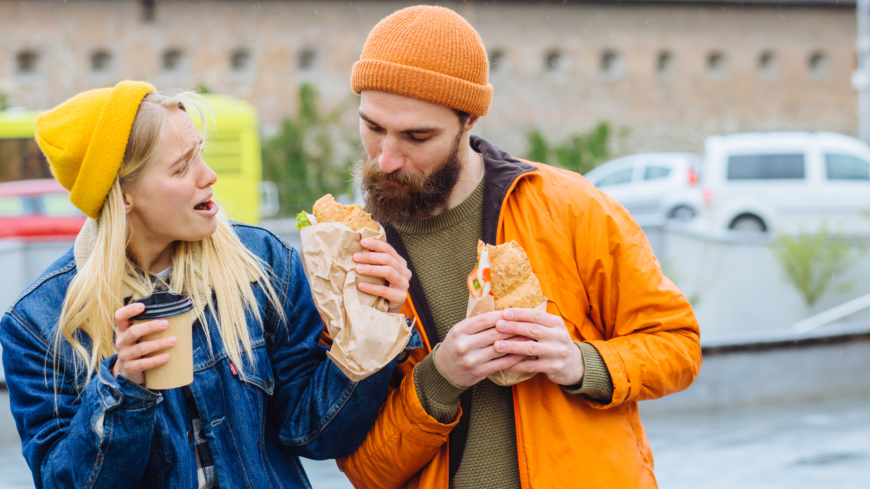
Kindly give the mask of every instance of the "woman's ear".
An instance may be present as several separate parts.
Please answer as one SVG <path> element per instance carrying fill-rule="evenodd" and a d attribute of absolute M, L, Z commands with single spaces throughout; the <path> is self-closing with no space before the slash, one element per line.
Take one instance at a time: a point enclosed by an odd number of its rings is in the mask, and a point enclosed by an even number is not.
<path fill-rule="evenodd" d="M 133 209 L 133 202 L 132 197 L 126 190 L 122 188 L 121 190 L 122 194 L 122 197 L 125 209 L 125 214 L 129 214 Z"/>

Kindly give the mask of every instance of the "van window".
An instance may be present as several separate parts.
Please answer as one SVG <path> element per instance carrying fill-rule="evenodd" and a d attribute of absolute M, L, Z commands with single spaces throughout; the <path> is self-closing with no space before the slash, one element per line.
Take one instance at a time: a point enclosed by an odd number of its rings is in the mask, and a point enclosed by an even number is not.
<path fill-rule="evenodd" d="M 634 168 L 630 167 L 625 169 L 619 170 L 604 177 L 596 183 L 596 187 L 601 187 L 610 185 L 625 184 L 631 181 Z"/>
<path fill-rule="evenodd" d="M 7 217 L 15 217 L 25 214 L 25 204 L 22 198 L 15 196 L 10 197 L 0 197 L 0 216 Z"/>
<path fill-rule="evenodd" d="M 758 155 L 742 155 L 729 157 L 727 175 L 728 180 L 787 179 L 805 179 L 805 163 L 803 154 L 760 154 Z"/>
<path fill-rule="evenodd" d="M 861 180 L 866 181 L 870 180 L 870 163 L 862 159 L 853 156 L 837 154 L 825 154 L 825 160 L 828 180 Z"/>
<path fill-rule="evenodd" d="M 19 180 L 53 178 L 47 161 L 33 138 L 24 139 L 0 139 L 0 182 L 15 181 Z"/>
<path fill-rule="evenodd" d="M 54 217 L 73 217 L 84 216 L 84 214 L 70 202 L 68 194 L 64 193 L 51 193 L 42 195 L 42 214 Z"/>
<path fill-rule="evenodd" d="M 649 180 L 660 179 L 668 177 L 671 173 L 671 168 L 667 167 L 659 166 L 649 166 L 645 168 L 644 175 L 644 180 Z"/>

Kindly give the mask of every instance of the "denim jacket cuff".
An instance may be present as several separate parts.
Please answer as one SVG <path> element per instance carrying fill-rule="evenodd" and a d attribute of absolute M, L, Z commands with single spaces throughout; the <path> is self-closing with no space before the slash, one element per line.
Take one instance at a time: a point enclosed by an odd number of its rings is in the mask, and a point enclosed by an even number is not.
<path fill-rule="evenodd" d="M 103 361 L 99 372 L 100 384 L 99 392 L 107 409 L 121 404 L 128 405 L 135 405 L 139 406 L 149 403 L 159 403 L 162 399 L 162 394 L 130 381 L 120 373 L 117 378 L 112 375 L 112 371 L 116 359 L 116 355 L 112 355 Z"/>

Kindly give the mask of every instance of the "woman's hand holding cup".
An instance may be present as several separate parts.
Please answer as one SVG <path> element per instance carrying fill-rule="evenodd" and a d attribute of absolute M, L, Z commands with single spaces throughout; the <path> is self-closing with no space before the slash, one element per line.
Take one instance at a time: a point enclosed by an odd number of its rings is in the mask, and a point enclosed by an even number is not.
<path fill-rule="evenodd" d="M 112 373 L 116 378 L 120 372 L 126 379 L 141 385 L 145 384 L 145 371 L 154 368 L 167 362 L 170 354 L 166 353 L 150 357 L 144 356 L 173 346 L 177 339 L 173 336 L 151 341 L 139 342 L 140 339 L 148 335 L 164 330 L 168 327 L 168 321 L 164 319 L 154 320 L 133 325 L 129 319 L 145 311 L 145 305 L 140 303 L 134 303 L 117 310 L 115 316 L 117 331 L 115 344 L 117 352 L 117 358 Z"/>

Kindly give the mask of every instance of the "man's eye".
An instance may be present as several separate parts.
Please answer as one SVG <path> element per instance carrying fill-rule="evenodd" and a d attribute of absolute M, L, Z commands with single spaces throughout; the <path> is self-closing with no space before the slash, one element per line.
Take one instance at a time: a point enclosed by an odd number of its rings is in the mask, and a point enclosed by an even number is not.
<path fill-rule="evenodd" d="M 382 132 L 383 130 L 384 129 L 378 126 L 374 126 L 368 125 L 369 130 L 370 130 L 373 132 Z"/>
<path fill-rule="evenodd" d="M 429 139 L 429 137 L 421 137 L 423 138 L 416 137 L 412 134 L 408 134 L 409 139 L 415 142 L 423 142 Z"/>

